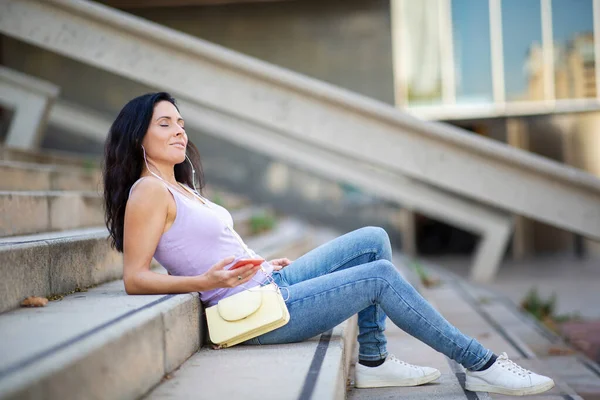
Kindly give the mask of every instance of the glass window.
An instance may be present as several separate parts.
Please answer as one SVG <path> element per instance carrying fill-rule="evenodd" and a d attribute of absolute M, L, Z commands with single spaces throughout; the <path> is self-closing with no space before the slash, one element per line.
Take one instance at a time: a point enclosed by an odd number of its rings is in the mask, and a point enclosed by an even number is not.
<path fill-rule="evenodd" d="M 509 101 L 544 100 L 544 69 L 542 45 L 541 7 L 540 0 L 503 0 L 501 4 L 502 18 L 503 51 L 506 99 Z"/>
<path fill-rule="evenodd" d="M 596 97 L 596 83 L 594 42 L 593 31 L 593 0 L 552 0 L 552 14 L 555 68 L 555 95 L 557 99 L 574 98 L 585 98 Z"/>
<path fill-rule="evenodd" d="M 406 88 L 409 106 L 440 104 L 442 97 L 442 87 L 440 49 L 440 33 L 439 14 L 440 0 L 402 0 L 400 4 L 400 47 L 401 51 L 400 70 L 401 85 Z"/>
<path fill-rule="evenodd" d="M 456 97 L 457 103 L 480 103 L 493 101 L 493 96 L 491 66 L 491 55 L 489 9 L 489 1 L 475 0 L 452 0 L 451 12 L 452 16 L 453 42 L 455 65 Z"/>

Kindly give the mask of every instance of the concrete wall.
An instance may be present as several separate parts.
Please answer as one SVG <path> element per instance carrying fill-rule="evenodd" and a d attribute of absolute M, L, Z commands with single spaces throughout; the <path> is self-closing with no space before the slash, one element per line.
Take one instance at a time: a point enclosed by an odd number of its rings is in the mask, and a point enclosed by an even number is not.
<path fill-rule="evenodd" d="M 365 95 L 393 104 L 394 91 L 389 0 L 343 0 L 329 1 L 303 0 L 287 2 L 273 2 L 216 6 L 155 8 L 126 10 L 144 18 L 269 62 Z"/>

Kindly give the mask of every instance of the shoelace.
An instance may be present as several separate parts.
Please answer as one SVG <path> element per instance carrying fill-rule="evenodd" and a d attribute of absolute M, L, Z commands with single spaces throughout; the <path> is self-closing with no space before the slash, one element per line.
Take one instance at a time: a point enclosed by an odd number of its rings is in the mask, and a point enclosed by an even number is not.
<path fill-rule="evenodd" d="M 525 377 L 532 372 L 518 365 L 508 358 L 507 353 L 502 353 L 497 360 L 499 364 L 502 368 L 506 368 L 509 371 L 520 376 Z"/>
<path fill-rule="evenodd" d="M 390 355 L 386 358 L 392 362 L 407 366 L 408 367 L 415 369 L 419 369 L 420 368 L 416 366 L 405 362 L 396 358 L 395 356 L 390 354 Z"/>

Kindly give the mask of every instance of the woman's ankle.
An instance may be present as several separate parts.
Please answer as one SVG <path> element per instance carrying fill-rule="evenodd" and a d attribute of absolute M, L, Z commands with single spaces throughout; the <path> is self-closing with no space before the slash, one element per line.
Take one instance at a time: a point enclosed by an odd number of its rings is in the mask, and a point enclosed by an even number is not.
<path fill-rule="evenodd" d="M 493 353 L 489 360 L 488 359 L 487 363 L 480 367 L 479 369 L 474 370 L 472 370 L 477 372 L 486 370 L 494 364 L 498 357 L 498 356 Z"/>
<path fill-rule="evenodd" d="M 381 365 L 385 362 L 386 358 L 384 357 L 383 359 L 375 360 L 363 360 L 359 359 L 358 363 L 365 366 L 370 367 L 376 367 Z"/>

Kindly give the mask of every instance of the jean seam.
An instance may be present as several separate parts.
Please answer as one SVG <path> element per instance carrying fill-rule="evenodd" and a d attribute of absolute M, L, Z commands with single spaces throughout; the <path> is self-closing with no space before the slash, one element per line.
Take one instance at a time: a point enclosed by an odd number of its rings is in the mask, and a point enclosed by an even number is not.
<path fill-rule="evenodd" d="M 488 349 L 485 356 L 477 363 L 471 367 L 467 368 L 468 369 L 474 371 L 476 371 L 488 362 L 492 357 L 493 353 Z"/>
<path fill-rule="evenodd" d="M 375 309 L 375 319 L 377 327 L 377 334 L 381 333 L 380 332 L 379 319 L 380 306 L 377 304 L 374 305 Z M 381 357 L 381 342 L 378 337 L 376 337 L 379 354 Z"/>
<path fill-rule="evenodd" d="M 433 325 L 420 313 L 416 309 L 406 302 L 404 298 L 397 292 L 387 279 L 379 277 L 372 278 L 365 278 L 340 286 L 336 287 L 320 293 L 316 293 L 309 297 L 305 297 L 301 299 L 295 300 L 289 303 L 290 306 L 297 302 L 302 302 L 306 300 L 311 299 L 317 296 L 323 295 L 338 289 L 346 287 L 363 281 L 378 280 L 384 281 L 390 288 L 404 303 L 407 307 L 411 310 L 439 334 L 458 348 L 465 352 L 474 356 L 479 357 L 474 353 L 464 348 L 460 345 L 447 336 Z"/>
<path fill-rule="evenodd" d="M 298 302 L 302 302 L 316 297 L 322 295 L 326 294 L 333 291 L 349 286 L 354 285 L 358 282 L 374 280 L 378 280 L 382 278 L 375 277 L 373 278 L 365 278 L 349 283 L 329 289 L 328 290 L 313 294 L 313 295 L 299 299 L 291 301 L 287 304 L 290 306 Z"/>
<path fill-rule="evenodd" d="M 440 330 L 429 322 L 427 318 L 426 318 L 413 307 L 409 304 L 406 301 L 385 278 L 375 278 L 377 279 L 381 279 L 385 281 L 389 286 L 391 290 L 395 292 L 398 297 L 403 301 L 405 305 L 417 315 L 432 328 L 436 331 L 443 337 L 464 352 L 465 352 L 479 358 L 479 356 L 471 351 L 463 347 L 447 336 Z"/>

